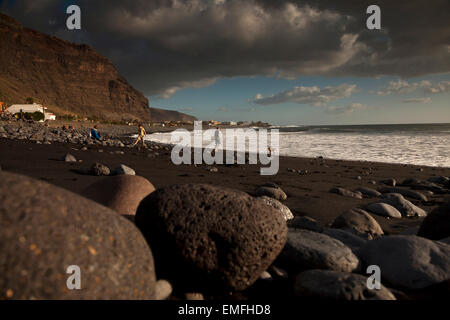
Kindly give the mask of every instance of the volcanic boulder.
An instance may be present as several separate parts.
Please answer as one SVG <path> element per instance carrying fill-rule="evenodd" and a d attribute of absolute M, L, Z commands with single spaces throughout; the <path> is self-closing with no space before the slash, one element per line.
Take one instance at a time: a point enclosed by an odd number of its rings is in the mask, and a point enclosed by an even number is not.
<path fill-rule="evenodd" d="M 144 238 L 135 226 L 115 212 L 92 201 L 60 188 L 23 176 L 1 172 L 0 177 L 0 189 L 9 191 L 0 193 L 0 298 L 21 299 L 154 299 L 155 274 L 152 253 Z M 68 266 L 79 266 L 81 274 L 81 290 L 69 290 L 66 282 L 71 275 L 66 273 Z"/>
<path fill-rule="evenodd" d="M 136 224 L 141 230 L 150 244 L 155 247 L 154 252 L 158 274 L 168 279 L 175 278 L 192 286 L 206 286 L 210 288 L 243 290 L 249 286 L 270 266 L 285 244 L 287 229 L 285 220 L 279 212 L 271 207 L 243 192 L 201 184 L 190 184 L 186 185 L 176 185 L 157 190 L 142 201 L 136 213 Z"/>

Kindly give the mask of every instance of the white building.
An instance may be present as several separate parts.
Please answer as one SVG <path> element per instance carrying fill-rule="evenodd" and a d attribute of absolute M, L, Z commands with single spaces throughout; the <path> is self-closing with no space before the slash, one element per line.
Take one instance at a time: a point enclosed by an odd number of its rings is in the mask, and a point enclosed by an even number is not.
<path fill-rule="evenodd" d="M 56 116 L 52 113 L 46 112 L 47 108 L 39 104 L 14 104 L 16 105 L 12 105 L 6 109 L 6 111 L 14 115 L 14 114 L 21 113 L 30 113 L 39 112 L 44 113 L 44 119 L 47 120 L 56 120 Z"/>
<path fill-rule="evenodd" d="M 53 121 L 56 120 L 56 115 L 52 113 L 46 112 L 45 113 L 45 119 L 43 120 L 49 120 Z"/>

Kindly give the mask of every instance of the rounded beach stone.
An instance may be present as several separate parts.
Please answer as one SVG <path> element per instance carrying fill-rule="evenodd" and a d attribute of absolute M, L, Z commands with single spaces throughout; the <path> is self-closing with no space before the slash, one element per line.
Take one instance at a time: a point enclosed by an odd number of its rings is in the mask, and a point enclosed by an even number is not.
<path fill-rule="evenodd" d="M 282 201 L 287 199 L 287 196 L 283 190 L 277 186 L 272 186 L 266 185 L 268 186 L 263 186 L 259 187 L 255 190 L 255 194 L 258 196 L 265 196 L 269 197 Z"/>
<path fill-rule="evenodd" d="M 358 274 L 352 274 L 328 270 L 309 270 L 297 275 L 295 286 L 295 291 L 298 296 L 313 298 L 337 300 L 396 300 L 395 296 L 386 288 L 383 285 L 379 290 L 375 289 L 369 289 L 367 286 L 367 278 Z"/>
<path fill-rule="evenodd" d="M 310 217 L 306 216 L 300 216 L 302 217 L 296 216 L 298 217 L 294 217 L 294 219 L 288 222 L 288 228 L 303 229 L 318 232 L 323 232 L 323 228 L 320 225 L 318 221 Z"/>
<path fill-rule="evenodd" d="M 331 229 L 327 229 L 322 233 L 340 241 L 347 246 L 355 253 L 366 243 L 366 240 L 352 233 L 345 230 L 337 229 L 329 228 Z"/>
<path fill-rule="evenodd" d="M 411 216 L 424 217 L 428 214 L 426 211 L 420 208 L 404 198 L 401 194 L 395 193 L 387 193 L 382 195 L 380 202 L 382 202 L 392 206 L 396 208 L 402 215 L 407 216 Z"/>
<path fill-rule="evenodd" d="M 402 196 L 426 202 L 428 201 L 427 197 L 423 194 L 417 191 L 406 189 L 405 189 L 398 187 L 389 187 L 380 189 L 381 194 L 382 193 L 386 193 L 401 194 Z"/>
<path fill-rule="evenodd" d="M 0 177 L 0 188 L 9 192 L 0 194 L 0 298 L 25 299 L 154 299 L 155 273 L 151 250 L 139 230 L 130 222 L 111 210 L 92 201 L 60 188 L 23 176 L 1 172 Z M 69 290 L 67 286 L 70 275 L 66 273 L 68 266 L 79 266 L 81 274 L 81 290 Z"/>
<path fill-rule="evenodd" d="M 427 287 L 450 279 L 450 246 L 446 244 L 416 236 L 386 236 L 368 242 L 358 252 L 359 257 L 363 260 L 366 265 L 376 265 L 380 267 L 382 278 L 389 284 L 396 287 L 410 289 L 422 289 Z"/>
<path fill-rule="evenodd" d="M 140 176 L 123 175 L 107 177 L 89 186 L 81 192 L 83 196 L 99 203 L 123 215 L 129 215 L 134 216 L 141 201 L 155 190 L 154 186 L 146 179 Z"/>
<path fill-rule="evenodd" d="M 423 221 L 420 227 L 418 232 L 418 236 L 419 236 L 433 240 L 439 240 L 445 238 L 450 237 L 450 202 L 447 205 L 439 207 L 432 211 Z"/>
<path fill-rule="evenodd" d="M 355 234 L 362 237 L 370 240 L 378 236 L 382 236 L 384 233 L 381 227 L 375 219 L 368 213 L 361 209 L 355 208 L 347 211 L 338 216 L 334 221 L 331 226 L 333 228 L 346 230 Z"/>
<path fill-rule="evenodd" d="M 355 189 L 355 192 L 359 192 L 364 195 L 366 196 L 373 197 L 377 197 L 381 196 L 381 193 L 374 189 L 365 187 L 357 187 L 359 188 Z"/>
<path fill-rule="evenodd" d="M 311 269 L 326 269 L 347 272 L 351 272 L 358 269 L 359 265 L 359 260 L 352 250 L 341 242 L 327 235 L 306 230 L 298 229 L 289 229 L 286 244 L 280 256 L 280 261 L 284 264 L 286 268 L 295 271 L 301 271 Z"/>
<path fill-rule="evenodd" d="M 265 204 L 270 206 L 274 208 L 280 212 L 280 213 L 286 221 L 294 219 L 294 217 L 290 209 L 286 206 L 277 200 L 266 196 L 256 198 L 264 202 Z"/>
<path fill-rule="evenodd" d="M 362 199 L 362 194 L 359 192 L 354 192 L 347 190 L 343 188 L 338 187 L 334 187 L 329 190 L 330 193 L 333 193 L 338 194 L 342 196 L 354 198 L 358 199 Z"/>
<path fill-rule="evenodd" d="M 367 209 L 375 214 L 385 217 L 398 218 L 402 218 L 402 216 L 400 212 L 394 207 L 386 203 L 374 203 L 366 205 Z"/>
<path fill-rule="evenodd" d="M 72 154 L 68 153 L 63 157 L 62 156 L 62 160 L 66 162 L 77 162 L 77 160 Z"/>
<path fill-rule="evenodd" d="M 206 285 L 210 289 L 222 290 L 227 289 L 243 290 L 249 286 L 270 266 L 285 244 L 287 231 L 286 222 L 278 211 L 245 193 L 235 190 L 200 184 L 189 184 L 185 185 L 176 185 L 156 190 L 141 202 L 136 215 L 136 223 L 153 247 L 158 275 L 171 279 L 175 278 L 188 285 L 201 287 Z"/>
<path fill-rule="evenodd" d="M 172 286 L 168 281 L 164 280 L 158 280 L 155 285 L 155 300 L 166 300 L 172 293 Z"/>
<path fill-rule="evenodd" d="M 109 167 L 103 164 L 99 163 L 94 163 L 91 167 L 89 173 L 95 176 L 109 176 L 111 172 L 110 171 Z"/>
<path fill-rule="evenodd" d="M 116 175 L 130 175 L 134 176 L 136 174 L 134 170 L 131 168 L 122 164 L 120 164 L 114 171 Z"/>

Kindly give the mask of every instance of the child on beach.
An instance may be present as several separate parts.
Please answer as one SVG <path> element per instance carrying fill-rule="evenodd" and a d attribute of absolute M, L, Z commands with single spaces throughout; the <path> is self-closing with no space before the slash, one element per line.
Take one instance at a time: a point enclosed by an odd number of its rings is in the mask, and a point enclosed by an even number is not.
<path fill-rule="evenodd" d="M 142 124 L 140 124 L 138 130 L 138 137 L 134 144 L 133 143 L 133 148 L 139 141 L 143 141 L 142 142 L 143 147 L 146 147 L 144 139 L 146 134 L 146 130 L 144 128 Z"/>

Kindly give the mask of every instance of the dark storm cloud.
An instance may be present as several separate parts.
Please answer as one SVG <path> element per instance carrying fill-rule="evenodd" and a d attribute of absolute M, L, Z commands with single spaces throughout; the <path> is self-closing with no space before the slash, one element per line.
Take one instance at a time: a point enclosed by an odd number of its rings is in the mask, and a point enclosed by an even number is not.
<path fill-rule="evenodd" d="M 305 75 L 350 76 L 365 76 L 398 75 L 404 77 L 450 72 L 450 6 L 448 0 L 363 1 L 359 0 L 339 1 L 327 1 L 307 0 L 301 1 L 243 0 L 200 0 L 186 1 L 166 0 L 152 1 L 144 0 L 126 1 L 118 0 L 98 1 L 87 0 L 71 1 L 82 8 L 83 19 L 82 32 L 70 32 L 65 29 L 65 2 L 55 0 L 27 1 L 21 0 L 10 6 L 3 4 L 2 10 L 16 18 L 27 26 L 74 41 L 88 43 L 115 63 L 123 75 L 135 86 L 148 95 L 159 94 L 166 98 L 185 87 L 202 87 L 212 84 L 217 78 L 261 75 L 294 78 Z M 378 4 L 382 10 L 382 31 L 370 31 L 366 29 L 366 7 L 371 4 Z"/>

